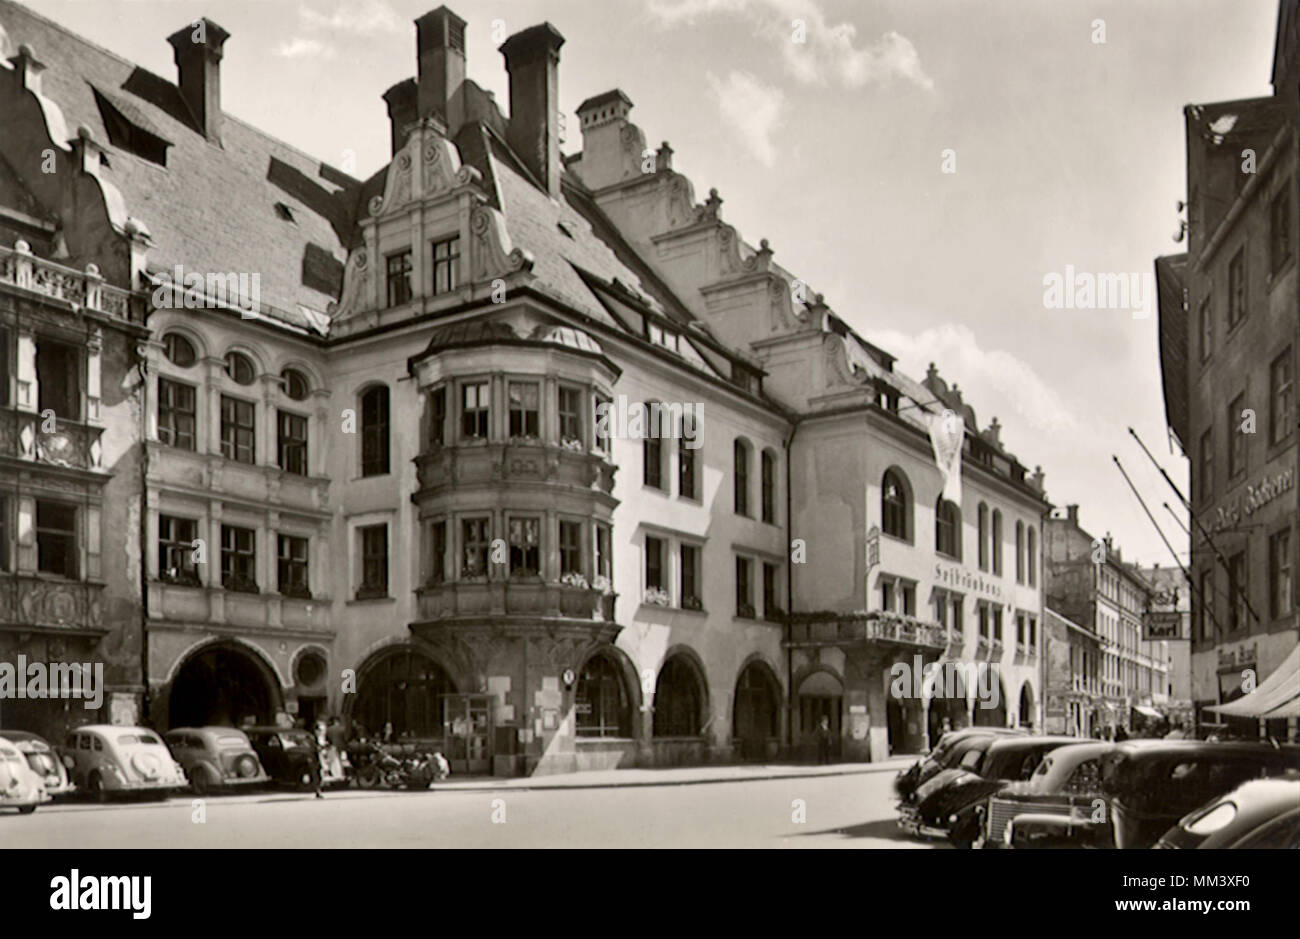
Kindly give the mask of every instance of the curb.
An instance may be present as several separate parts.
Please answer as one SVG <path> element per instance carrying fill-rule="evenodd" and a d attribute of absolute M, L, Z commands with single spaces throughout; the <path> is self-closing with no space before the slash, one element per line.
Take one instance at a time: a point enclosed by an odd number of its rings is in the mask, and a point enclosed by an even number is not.
<path fill-rule="evenodd" d="M 620 782 L 616 781 L 603 782 L 546 784 L 470 783 L 454 783 L 438 785 L 430 791 L 528 791 L 636 788 L 716 784 L 743 782 L 828 778 L 884 772 L 896 772 L 899 768 L 892 766 L 875 766 L 870 768 L 853 769 L 818 773 L 791 773 L 750 776 L 733 776 L 672 780 L 655 780 Z"/>

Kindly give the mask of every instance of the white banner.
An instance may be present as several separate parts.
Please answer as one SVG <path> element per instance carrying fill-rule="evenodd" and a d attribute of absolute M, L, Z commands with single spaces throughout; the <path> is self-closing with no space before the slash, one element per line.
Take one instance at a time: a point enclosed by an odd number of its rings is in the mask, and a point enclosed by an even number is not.
<path fill-rule="evenodd" d="M 950 409 L 946 409 L 940 414 L 927 414 L 929 435 L 936 464 L 944 480 L 943 498 L 961 507 L 961 455 L 964 438 L 964 421 Z"/>

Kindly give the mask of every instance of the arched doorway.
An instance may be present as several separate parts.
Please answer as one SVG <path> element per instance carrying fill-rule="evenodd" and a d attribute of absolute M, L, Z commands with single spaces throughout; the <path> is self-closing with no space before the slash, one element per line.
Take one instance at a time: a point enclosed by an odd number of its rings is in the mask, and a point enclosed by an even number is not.
<path fill-rule="evenodd" d="M 818 671 L 807 676 L 800 682 L 797 693 L 798 713 L 798 728 L 800 747 L 806 759 L 818 758 L 818 742 L 819 728 L 823 720 L 828 721 L 830 736 L 830 759 L 839 760 L 841 752 L 843 686 L 835 676 L 825 671 Z"/>
<path fill-rule="evenodd" d="M 168 727 L 237 726 L 248 723 L 271 724 L 281 707 L 281 695 L 277 680 L 267 665 L 252 651 L 234 642 L 223 642 L 206 646 L 191 655 L 179 669 L 172 683 L 168 701 Z"/>
<path fill-rule="evenodd" d="M 575 696 L 576 731 L 579 737 L 603 737 L 628 738 L 633 737 L 630 700 L 620 665 L 609 654 L 599 653 L 586 660 L 578 679 Z"/>
<path fill-rule="evenodd" d="M 653 720 L 653 737 L 693 737 L 700 736 L 703 695 L 700 679 L 695 669 L 685 655 L 672 655 L 661 667 L 655 690 Z"/>
<path fill-rule="evenodd" d="M 454 694 L 457 689 L 447 672 L 428 655 L 413 649 L 385 653 L 362 671 L 355 703 L 350 714 L 354 727 L 359 723 L 364 733 L 377 736 L 383 735 L 386 725 L 391 724 L 393 738 L 440 738 L 444 735 L 445 695 Z"/>
<path fill-rule="evenodd" d="M 1019 699 L 1018 718 L 1021 727 L 1032 727 L 1035 722 L 1034 699 L 1033 692 L 1028 680 L 1022 686 Z"/>
<path fill-rule="evenodd" d="M 975 726 L 1002 727 L 1007 726 L 1007 711 L 1006 690 L 1000 676 L 984 662 L 980 668 L 974 703 L 973 722 Z"/>
<path fill-rule="evenodd" d="M 737 681 L 733 711 L 733 743 L 741 759 L 762 760 L 774 755 L 775 747 L 779 745 L 779 711 L 778 707 L 779 685 L 766 667 L 756 660 L 744 668 Z"/>
<path fill-rule="evenodd" d="M 936 667 L 928 709 L 927 724 L 929 747 L 934 748 L 946 730 L 955 730 L 968 726 L 967 693 L 960 662 L 945 662 Z"/>

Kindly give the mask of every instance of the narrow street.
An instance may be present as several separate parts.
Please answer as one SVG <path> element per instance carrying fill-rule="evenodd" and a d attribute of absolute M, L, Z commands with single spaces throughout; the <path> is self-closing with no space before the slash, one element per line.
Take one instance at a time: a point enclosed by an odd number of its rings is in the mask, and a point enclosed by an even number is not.
<path fill-rule="evenodd" d="M 193 796 L 175 796 L 165 802 L 45 805 L 32 816 L 0 815 L 0 838 L 7 848 L 367 848 L 494 847 L 672 848 L 947 847 L 909 840 L 895 830 L 892 782 L 898 767 L 895 761 L 867 771 L 771 779 L 734 779 L 706 783 L 562 788 L 583 783 L 582 776 L 611 774 L 571 774 L 560 784 L 526 788 L 527 782 L 426 792 L 337 790 L 318 801 L 309 794 L 272 792 L 207 798 L 204 823 L 194 822 Z M 799 805 L 801 799 L 806 821 L 794 821 Z"/>

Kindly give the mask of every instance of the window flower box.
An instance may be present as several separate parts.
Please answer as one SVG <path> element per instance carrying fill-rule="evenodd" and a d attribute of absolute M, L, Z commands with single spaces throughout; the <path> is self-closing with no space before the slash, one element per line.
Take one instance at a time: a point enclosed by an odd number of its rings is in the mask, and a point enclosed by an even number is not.
<path fill-rule="evenodd" d="M 608 594 L 612 593 L 612 584 L 609 578 L 602 575 L 596 575 L 591 582 L 591 589 L 598 591 L 604 594 Z"/>
<path fill-rule="evenodd" d="M 681 606 L 683 609 L 695 611 L 702 611 L 703 607 L 701 598 L 694 596 L 687 595 L 682 597 Z"/>
<path fill-rule="evenodd" d="M 561 579 L 561 583 L 567 586 L 583 589 L 591 589 L 590 585 L 584 575 L 580 572 L 570 572 L 562 575 Z"/>
<path fill-rule="evenodd" d="M 644 604 L 666 607 L 670 605 L 671 601 L 667 592 L 661 588 L 651 587 L 646 590 L 643 597 Z"/>
<path fill-rule="evenodd" d="M 568 437 L 564 437 L 561 441 L 561 447 L 566 450 L 577 452 L 585 452 L 586 448 L 583 442 L 579 439 Z"/>

